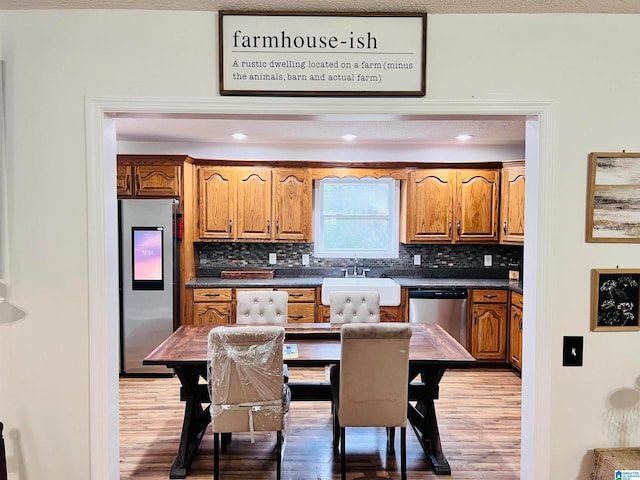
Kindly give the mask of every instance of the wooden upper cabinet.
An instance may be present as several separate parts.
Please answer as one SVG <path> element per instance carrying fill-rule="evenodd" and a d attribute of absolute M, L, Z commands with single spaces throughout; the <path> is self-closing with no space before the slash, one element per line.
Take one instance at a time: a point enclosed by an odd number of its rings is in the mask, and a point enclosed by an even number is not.
<path fill-rule="evenodd" d="M 182 177 L 182 163 L 186 157 L 154 155 L 150 156 L 119 155 L 117 165 L 117 196 L 122 197 L 163 198 L 180 197 L 182 193 L 181 189 Z"/>
<path fill-rule="evenodd" d="M 274 239 L 285 241 L 311 241 L 312 223 L 312 185 L 311 170 L 302 168 L 280 168 L 273 171 L 273 219 L 275 223 Z"/>
<path fill-rule="evenodd" d="M 524 219 L 525 197 L 525 164 L 517 164 L 519 165 L 507 166 L 502 169 L 501 196 L 500 225 L 500 242 L 504 244 L 509 244 L 524 245 Z"/>
<path fill-rule="evenodd" d="M 199 166 L 197 170 L 198 196 L 198 217 L 196 237 L 202 239 L 234 239 L 234 227 L 236 194 L 235 169 L 231 167 L 213 167 Z"/>
<path fill-rule="evenodd" d="M 405 212 L 406 223 L 405 242 L 415 242 L 452 241 L 453 209 L 455 174 L 454 170 L 443 170 L 435 169 L 414 171 L 409 173 L 407 184 L 407 203 Z"/>
<path fill-rule="evenodd" d="M 403 200 L 403 216 L 405 220 L 405 227 L 401 233 L 401 240 L 406 243 L 489 243 L 498 241 L 498 201 L 500 172 L 494 169 L 426 169 L 409 172 L 406 190 Z"/>
<path fill-rule="evenodd" d="M 458 170 L 456 183 L 457 210 L 455 230 L 456 242 L 464 242 L 473 243 L 498 241 L 498 208 L 500 172 L 496 170 L 469 170 Z"/>
<path fill-rule="evenodd" d="M 117 168 L 117 196 L 131 196 L 133 191 L 132 188 L 132 166 L 127 164 L 122 164 L 118 163 Z"/>
<path fill-rule="evenodd" d="M 136 195 L 151 197 L 172 197 L 179 196 L 180 192 L 180 167 L 176 166 L 163 166 L 141 165 L 139 166 L 134 166 L 135 192 Z"/>
<path fill-rule="evenodd" d="M 311 170 L 303 168 L 289 168 L 210 166 L 198 165 L 198 189 L 197 198 L 199 217 L 196 239 L 205 240 L 282 241 L 311 241 L 312 223 L 312 185 Z"/>
<path fill-rule="evenodd" d="M 235 238 L 240 239 L 267 240 L 272 238 L 271 204 L 271 168 L 239 167 L 237 171 L 237 234 Z"/>

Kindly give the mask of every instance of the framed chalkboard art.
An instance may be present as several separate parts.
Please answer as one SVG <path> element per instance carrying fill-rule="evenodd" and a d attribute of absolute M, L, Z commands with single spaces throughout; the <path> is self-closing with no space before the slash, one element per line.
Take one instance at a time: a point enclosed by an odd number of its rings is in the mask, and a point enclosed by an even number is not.
<path fill-rule="evenodd" d="M 590 154 L 589 163 L 586 233 L 586 242 L 632 243 L 640 243 L 640 153 L 621 152 L 617 153 L 601 153 L 595 152 Z"/>
<path fill-rule="evenodd" d="M 640 330 L 639 315 L 640 281 L 640 269 L 593 269 L 591 281 L 591 331 L 629 331 Z"/>

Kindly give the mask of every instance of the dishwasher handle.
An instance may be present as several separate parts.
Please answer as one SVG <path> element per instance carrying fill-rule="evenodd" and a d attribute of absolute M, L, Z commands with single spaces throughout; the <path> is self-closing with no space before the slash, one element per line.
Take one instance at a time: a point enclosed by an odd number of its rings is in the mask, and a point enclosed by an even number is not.
<path fill-rule="evenodd" d="M 409 289 L 409 298 L 428 299 L 466 299 L 468 295 L 466 289 L 443 289 L 439 290 L 427 289 Z"/>

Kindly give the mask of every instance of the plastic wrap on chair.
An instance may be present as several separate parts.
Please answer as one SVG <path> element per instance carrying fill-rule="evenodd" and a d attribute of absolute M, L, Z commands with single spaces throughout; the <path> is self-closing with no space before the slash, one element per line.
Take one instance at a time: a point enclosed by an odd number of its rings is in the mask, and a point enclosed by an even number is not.
<path fill-rule="evenodd" d="M 282 380 L 284 328 L 276 326 L 243 327 L 219 327 L 212 329 L 209 334 L 208 381 L 211 406 L 212 427 L 214 432 L 275 431 L 282 429 L 284 415 L 288 409 L 288 388 Z"/>

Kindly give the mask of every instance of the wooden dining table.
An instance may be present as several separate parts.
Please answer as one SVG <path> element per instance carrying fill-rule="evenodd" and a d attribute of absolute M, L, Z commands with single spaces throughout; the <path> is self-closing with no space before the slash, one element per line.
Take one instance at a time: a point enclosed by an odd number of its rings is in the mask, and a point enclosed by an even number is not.
<path fill-rule="evenodd" d="M 451 468 L 442 450 L 434 402 L 439 396 L 439 382 L 448 368 L 469 368 L 477 362 L 453 337 L 436 324 L 412 324 L 412 336 L 410 342 L 408 387 L 410 402 L 408 408 L 408 419 L 436 474 L 451 475 Z M 186 325 L 180 327 L 148 355 L 142 362 L 146 365 L 163 365 L 173 370 L 181 383 L 180 398 L 186 404 L 179 447 L 176 458 L 170 470 L 170 478 L 185 478 L 211 419 L 208 406 L 210 402 L 207 386 L 207 343 L 209 331 L 216 326 L 210 325 Z M 297 344 L 298 354 L 296 358 L 286 358 L 285 363 L 292 367 L 319 367 L 340 363 L 340 324 L 321 323 L 317 324 L 294 324 L 285 326 L 285 343 Z M 330 382 L 289 382 L 293 401 L 331 401 Z"/>

